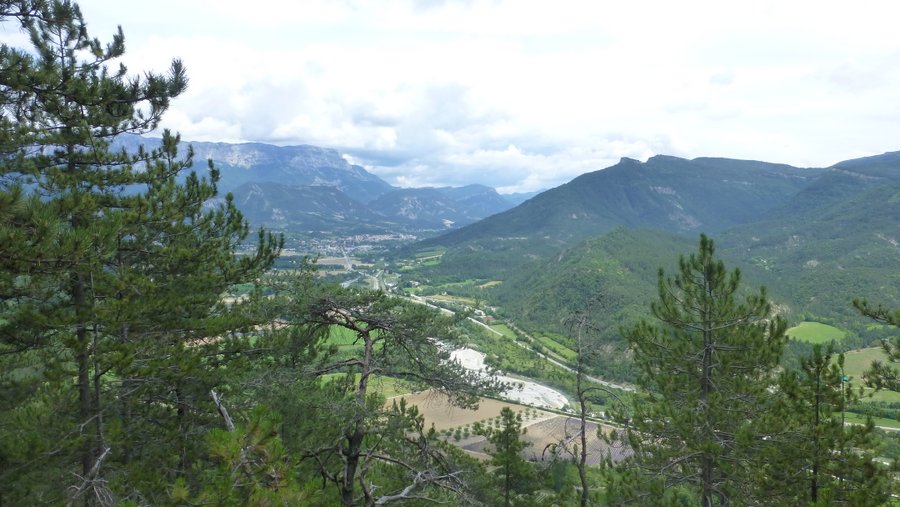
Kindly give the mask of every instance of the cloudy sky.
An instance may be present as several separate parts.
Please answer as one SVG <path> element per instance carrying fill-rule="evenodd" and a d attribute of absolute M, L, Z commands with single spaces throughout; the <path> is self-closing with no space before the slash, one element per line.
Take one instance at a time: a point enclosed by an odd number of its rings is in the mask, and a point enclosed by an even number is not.
<path fill-rule="evenodd" d="M 173 56 L 184 60 L 190 77 L 189 91 L 175 101 L 164 122 L 190 140 L 331 146 L 393 184 L 404 186 L 487 184 L 506 192 L 538 190 L 555 186 L 581 173 L 608 167 L 624 156 L 643 160 L 658 153 L 685 157 L 718 156 L 782 162 L 800 166 L 826 166 L 844 159 L 900 150 L 900 3 L 893 1 L 677 1 L 381 0 L 263 1 L 229 0 L 79 1 L 93 35 L 105 40 L 120 24 L 125 32 L 129 70 L 164 70 Z"/>

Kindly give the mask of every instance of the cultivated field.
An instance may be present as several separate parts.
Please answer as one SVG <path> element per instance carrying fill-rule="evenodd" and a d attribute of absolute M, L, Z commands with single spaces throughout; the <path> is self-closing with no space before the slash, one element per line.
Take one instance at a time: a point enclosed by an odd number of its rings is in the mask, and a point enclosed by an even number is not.
<path fill-rule="evenodd" d="M 533 460 L 550 459 L 548 446 L 557 445 L 561 449 L 569 449 L 561 452 L 565 457 L 572 457 L 565 452 L 574 452 L 576 443 L 580 448 L 580 422 L 577 418 L 566 416 L 557 416 L 551 419 L 539 421 L 527 427 L 527 432 L 523 438 L 533 444 L 525 453 Z M 588 456 L 587 463 L 591 465 L 597 465 L 609 452 L 615 461 L 619 461 L 629 454 L 620 444 L 612 447 L 605 443 L 597 436 L 598 424 L 589 421 L 586 426 Z M 612 427 L 602 426 L 604 432 L 615 431 Z"/>
<path fill-rule="evenodd" d="M 526 407 L 493 399 L 481 398 L 478 410 L 468 410 L 452 406 L 444 395 L 431 391 L 424 391 L 394 398 L 388 401 L 389 403 L 395 399 L 405 398 L 408 405 L 416 405 L 429 427 L 433 423 L 436 430 L 441 431 L 466 426 L 478 421 L 484 421 L 498 417 L 505 406 L 516 412 L 524 411 Z M 549 417 L 554 414 L 535 410 L 536 413 L 544 414 L 543 417 Z"/>
<path fill-rule="evenodd" d="M 428 426 L 432 424 L 444 439 L 457 445 L 479 457 L 486 457 L 484 450 L 487 443 L 483 437 L 474 434 L 473 423 L 480 422 L 486 426 L 498 425 L 501 411 L 505 406 L 522 415 L 522 426 L 527 430 L 522 439 L 532 444 L 526 452 L 528 458 L 537 461 L 551 458 L 550 450 L 544 451 L 552 444 L 565 444 L 570 450 L 578 434 L 579 424 L 577 419 L 530 407 L 489 399 L 482 398 L 478 410 L 466 410 L 450 406 L 445 396 L 429 391 L 400 396 L 409 404 L 418 406 Z M 615 460 L 623 459 L 628 452 L 619 447 L 611 448 L 597 437 L 598 424 L 589 422 L 587 426 L 589 457 L 588 464 L 597 464 L 609 452 Z M 602 426 L 604 431 L 614 431 L 611 427 Z M 390 402 L 401 398 L 396 396 Z"/>

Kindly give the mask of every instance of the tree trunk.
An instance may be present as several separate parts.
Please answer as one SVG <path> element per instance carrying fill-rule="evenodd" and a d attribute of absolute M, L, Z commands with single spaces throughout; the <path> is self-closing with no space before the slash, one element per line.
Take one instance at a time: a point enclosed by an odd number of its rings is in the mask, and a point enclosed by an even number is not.
<path fill-rule="evenodd" d="M 368 379 L 371 374 L 372 358 L 374 351 L 374 343 L 367 332 L 364 332 L 362 337 L 364 341 L 364 355 L 361 367 L 360 378 L 356 393 L 356 400 L 358 412 L 356 416 L 352 432 L 346 435 L 347 445 L 343 452 L 345 462 L 344 475 L 340 485 L 342 503 L 346 506 L 354 506 L 354 487 L 360 459 L 360 452 L 365 435 L 364 420 L 364 414 L 366 407 L 366 402 Z"/>
<path fill-rule="evenodd" d="M 701 366 L 702 370 L 700 380 L 701 386 L 700 408 L 703 412 L 705 425 L 703 438 L 704 444 L 712 439 L 712 435 L 705 434 L 715 427 L 710 419 L 711 415 L 709 400 L 712 390 L 712 359 L 713 335 L 711 317 L 712 312 L 708 307 L 713 298 L 711 275 L 707 272 L 704 280 L 707 300 L 702 310 L 703 328 L 703 356 Z M 701 459 L 701 492 L 702 498 L 701 502 L 704 507 L 711 507 L 714 490 L 714 469 L 713 458 L 705 451 Z"/>
<path fill-rule="evenodd" d="M 511 490 L 512 486 L 511 481 L 511 473 L 509 460 L 508 459 L 504 466 L 504 503 L 505 507 L 510 507 L 511 503 Z"/>
<path fill-rule="evenodd" d="M 94 431 L 88 429 L 92 423 L 93 409 L 91 390 L 90 367 L 90 346 L 87 329 L 84 322 L 77 322 L 75 331 L 77 351 L 76 356 L 77 370 L 77 384 L 79 399 L 79 415 L 82 426 L 81 434 L 85 435 L 85 440 L 82 446 L 81 457 L 82 472 L 85 477 L 94 466 L 94 454 L 95 450 Z M 72 273 L 72 292 L 76 315 L 79 321 L 83 319 L 85 299 L 84 283 L 79 273 Z"/>
<path fill-rule="evenodd" d="M 819 463 L 819 447 L 820 415 L 821 393 L 821 378 L 822 372 L 817 369 L 815 401 L 815 418 L 814 433 L 815 437 L 813 462 L 811 482 L 811 502 L 815 504 L 818 499 L 818 485 Z"/>
<path fill-rule="evenodd" d="M 576 394 L 578 398 L 580 410 L 580 438 L 581 446 L 579 459 L 577 465 L 581 486 L 580 507 L 587 507 L 589 493 L 586 474 L 587 451 L 586 420 L 586 395 L 582 385 L 583 381 L 584 359 L 584 353 L 582 339 L 582 328 L 584 324 L 583 318 L 578 331 L 577 358 L 576 383 Z"/>
<path fill-rule="evenodd" d="M 587 444 L 586 429 L 586 400 L 582 392 L 579 397 L 581 415 L 580 419 L 581 443 L 581 449 L 578 467 L 579 476 L 582 488 L 580 503 L 581 507 L 587 507 L 588 503 L 588 495 L 589 493 L 586 474 L 586 470 L 587 452 L 586 448 Z M 578 390 L 580 393 L 581 387 L 581 375 L 580 371 L 577 377 Z"/>

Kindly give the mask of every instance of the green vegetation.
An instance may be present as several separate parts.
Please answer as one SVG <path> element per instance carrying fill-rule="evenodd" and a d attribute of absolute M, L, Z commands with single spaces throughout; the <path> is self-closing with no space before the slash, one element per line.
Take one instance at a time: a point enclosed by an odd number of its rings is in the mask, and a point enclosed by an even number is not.
<path fill-rule="evenodd" d="M 873 364 L 875 361 L 884 363 L 887 359 L 887 355 L 882 348 L 873 347 L 859 350 L 852 350 L 845 353 L 846 362 L 845 363 L 844 372 L 857 387 L 863 387 L 863 401 L 869 400 L 877 402 L 900 402 L 900 392 L 895 391 L 887 388 L 877 390 L 869 385 L 867 385 L 866 378 L 866 372 L 872 369 Z"/>
<path fill-rule="evenodd" d="M 892 419 L 881 417 L 870 417 L 851 412 L 848 411 L 845 415 L 846 422 L 851 424 L 862 425 L 866 424 L 869 419 L 877 426 L 888 428 L 895 428 L 900 429 L 900 422 L 896 419 Z"/>
<path fill-rule="evenodd" d="M 900 458 L 898 438 L 876 432 L 870 421 L 895 426 L 900 407 L 898 312 L 856 301 L 856 308 L 875 325 L 836 307 L 849 293 L 877 292 L 889 307 L 899 306 L 896 243 L 878 228 L 896 227 L 896 215 L 873 213 L 872 203 L 900 204 L 900 186 L 873 182 L 897 177 L 888 165 L 826 172 L 750 162 L 655 157 L 645 164 L 627 160 L 607 172 L 595 173 L 504 216 L 434 241 L 410 261 L 385 260 L 370 252 L 358 284 L 376 279 L 457 310 L 477 306 L 506 320 L 487 329 L 459 311 L 453 316 L 381 291 L 335 285 L 334 278 L 316 277 L 302 257 L 278 258 L 284 241 L 261 229 L 254 239 L 232 196 L 218 196 L 219 171 L 213 163 L 193 171 L 193 151 L 168 130 L 147 150 L 134 135 L 155 132 L 171 100 L 183 93 L 188 80 L 179 60 L 163 75 L 130 71 L 110 65 L 124 57 L 124 38 L 116 33 L 108 45 L 90 37 L 77 5 L 65 0 L 0 1 L 0 19 L 19 25 L 31 47 L 0 46 L 0 425 L 0 505 L 97 505 L 462 505 L 588 505 L 597 501 L 718 505 L 730 503 L 801 505 L 885 503 L 897 490 L 896 478 L 873 457 Z M 544 438 L 579 461 L 557 455 L 539 464 L 524 459 L 523 424 L 536 418 L 535 410 L 514 411 L 493 399 L 501 385 L 450 360 L 452 349 L 465 345 L 484 352 L 488 366 L 545 383 L 575 397 L 582 427 L 575 435 L 565 416 L 563 433 Z M 686 250 L 687 239 L 654 231 L 614 227 L 642 225 L 681 229 L 694 220 L 712 228 L 748 224 L 727 236 L 726 258 L 745 258 L 753 281 L 768 281 L 787 304 L 774 308 L 766 291 L 745 289 L 739 271 L 728 272 L 705 235 L 697 253 L 675 263 L 670 252 Z M 435 431 L 417 407 L 394 395 L 428 389 L 445 395 L 456 408 L 496 401 L 500 415 Z M 587 413 L 610 409 L 624 424 L 606 439 L 627 444 L 598 467 L 587 466 Z M 491 463 L 480 463 L 453 445 L 476 434 L 486 436 Z M 591 382 L 588 373 L 638 381 L 641 391 L 626 394 Z M 750 222 L 796 195 L 783 227 Z M 786 360 L 782 313 L 801 319 Z M 307 189 L 281 196 L 297 206 L 335 189 Z M 839 350 L 884 339 L 886 349 Z M 574 371 L 540 358 L 537 349 L 568 363 Z M 881 391 L 859 400 L 856 388 L 863 384 Z"/>
<path fill-rule="evenodd" d="M 509 407 L 504 407 L 501 412 L 499 424 L 486 427 L 479 422 L 474 424 L 474 433 L 485 437 L 492 446 L 487 452 L 491 457 L 491 465 L 496 468 L 493 473 L 497 484 L 501 492 L 504 506 L 510 507 L 514 498 L 517 504 L 522 501 L 535 489 L 534 470 L 521 455 L 528 445 L 520 437 L 526 432 L 522 428 L 522 412 L 513 412 Z"/>
<path fill-rule="evenodd" d="M 761 162 L 718 159 L 687 160 L 669 156 L 654 156 L 645 163 L 625 158 L 613 167 L 584 174 L 565 184 L 538 195 L 512 210 L 493 216 L 469 226 L 423 242 L 423 247 L 442 246 L 448 249 L 444 257 L 467 256 L 466 251 L 484 255 L 480 248 L 493 249 L 488 243 L 544 243 L 536 248 L 560 250 L 586 239 L 607 233 L 618 227 L 647 228 L 675 232 L 685 231 L 685 216 L 702 224 L 705 231 L 717 232 L 734 225 L 748 222 L 783 204 L 824 172 Z M 507 255 L 505 273 L 520 266 L 524 256 Z"/>
<path fill-rule="evenodd" d="M 896 392 L 900 392 L 900 372 L 897 368 L 897 364 L 900 360 L 900 337 L 897 332 L 900 328 L 900 310 L 893 310 L 881 305 L 871 305 L 865 300 L 856 299 L 853 303 L 857 310 L 863 315 L 887 327 L 892 333 L 880 341 L 886 355 L 885 360 L 873 362 L 871 369 L 865 373 L 867 383 L 873 387 L 890 390 Z"/>
<path fill-rule="evenodd" d="M 174 61 L 167 75 L 132 73 L 106 64 L 120 59 L 125 47 L 120 33 L 107 46 L 89 36 L 77 6 L 67 1 L 15 0 L 0 4 L 0 18 L 20 24 L 34 47 L 0 50 L 0 130 L 4 148 L 0 177 L 0 472 L 1 504 L 158 505 L 371 505 L 402 496 L 411 483 L 417 496 L 443 502 L 475 493 L 457 477 L 481 477 L 484 467 L 436 439 L 416 410 L 402 402 L 385 405 L 385 395 L 403 386 L 433 385 L 464 406 L 493 386 L 447 361 L 449 353 L 431 340 L 456 343 L 455 322 L 428 308 L 375 292 L 314 284 L 309 273 L 268 272 L 282 247 L 280 239 L 260 231 L 249 249 L 249 227 L 230 196 L 216 198 L 219 172 L 211 162 L 201 174 L 191 170 L 193 150 L 180 146 L 178 136 L 164 130 L 157 148 L 145 149 L 127 134 L 153 132 L 170 101 L 184 90 L 187 80 L 180 62 Z M 230 291 L 246 297 L 223 301 Z"/>
<path fill-rule="evenodd" d="M 716 258 L 714 243 L 702 234 L 698 253 L 682 258 L 673 278 L 659 272 L 658 301 L 651 306 L 656 322 L 643 321 L 629 330 L 626 336 L 634 351 L 644 392 L 634 398 L 628 414 L 634 424 L 627 431 L 628 441 L 635 454 L 627 463 L 629 477 L 618 494 L 637 502 L 670 493 L 676 485 L 701 505 L 726 504 L 728 498 L 739 497 L 753 504 L 750 486 L 762 444 L 769 435 L 762 407 L 770 405 L 775 397 L 770 391 L 769 377 L 774 373 L 786 341 L 784 320 L 773 315 L 764 289 L 738 300 L 741 279 L 739 271 L 726 272 L 724 263 Z"/>
<path fill-rule="evenodd" d="M 686 240 L 649 231 L 617 229 L 601 237 L 589 240 L 548 260 L 536 260 L 522 267 L 502 284 L 491 288 L 486 297 L 490 304 L 498 307 L 498 314 L 533 334 L 550 335 L 558 343 L 571 351 L 574 345 L 563 322 L 576 310 L 586 308 L 592 295 L 602 291 L 608 295 L 609 307 L 601 314 L 596 315 L 597 337 L 604 345 L 603 355 L 591 365 L 589 373 L 610 379 L 634 381 L 635 370 L 630 361 L 623 361 L 626 346 L 619 331 L 620 325 L 637 322 L 644 313 L 644 305 L 652 296 L 659 266 L 672 267 L 671 251 L 683 251 L 690 244 Z M 571 352 L 559 351 L 571 359 Z M 552 349 L 552 344 L 541 345 Z"/>
<path fill-rule="evenodd" d="M 563 360 L 570 363 L 575 361 L 577 355 L 575 351 L 563 345 L 550 336 L 542 334 L 535 334 L 533 337 L 539 344 L 547 349 L 553 354 L 559 357 Z M 558 337 L 561 335 L 553 335 Z"/>
<path fill-rule="evenodd" d="M 430 258 L 435 257 L 439 257 L 445 252 L 441 249 L 435 249 L 431 250 L 421 251 L 415 253 L 415 258 L 420 259 Z"/>
<path fill-rule="evenodd" d="M 412 392 L 410 383 L 400 379 L 385 376 L 373 375 L 370 379 L 369 388 L 371 392 L 376 393 L 387 399 Z M 320 378 L 322 385 L 329 382 L 342 382 L 346 377 L 346 373 L 323 374 Z M 359 373 L 355 373 L 352 378 L 352 382 L 358 384 L 361 377 Z"/>
<path fill-rule="evenodd" d="M 373 291 L 288 280 L 274 301 L 289 324 L 287 338 L 298 330 L 313 339 L 312 346 L 299 365 L 299 371 L 317 382 L 300 390 L 294 384 L 256 393 L 274 404 L 280 414 L 296 422 L 284 436 L 286 447 L 297 453 L 314 453 L 315 459 L 306 463 L 305 477 L 328 477 L 329 504 L 357 505 L 359 497 L 376 499 L 383 495 L 393 495 L 403 489 L 401 484 L 414 482 L 422 469 L 434 476 L 418 486 L 435 493 L 458 486 L 454 474 L 457 467 L 478 466 L 473 462 L 461 459 L 456 450 L 438 439 L 437 433 L 427 428 L 417 408 L 408 406 L 403 398 L 385 405 L 385 397 L 401 390 L 435 389 L 449 396 L 454 405 L 467 408 L 477 401 L 479 395 L 496 389 L 490 380 L 470 375 L 455 363 L 449 361 L 449 351 L 435 343 L 458 344 L 459 338 L 454 331 L 457 321 L 427 307 Z M 292 362 L 284 362 L 285 373 L 297 371 Z M 390 473 L 396 464 L 404 464 L 401 475 Z M 376 488 L 387 492 L 376 494 Z"/>
<path fill-rule="evenodd" d="M 833 341 L 841 341 L 847 334 L 838 328 L 817 322 L 813 322 L 805 321 L 787 330 L 787 335 L 794 339 L 816 344 L 821 344 Z"/>
<path fill-rule="evenodd" d="M 193 170 L 193 151 L 180 145 L 179 137 L 165 129 L 156 148 L 117 149 L 112 145 L 155 130 L 171 101 L 185 90 L 187 80 L 181 61 L 173 61 L 167 74 L 130 73 L 123 67 L 107 67 L 124 54 L 124 40 L 119 32 L 108 45 L 90 37 L 77 6 L 69 2 L 13 1 L 0 4 L 0 17 L 19 24 L 30 36 L 31 48 L 2 47 L 0 67 L 10 70 L 0 75 L 0 126 L 5 154 L 0 169 L 0 341 L 0 473 L 4 503 L 107 504 L 127 502 L 168 503 L 168 487 L 204 471 L 201 463 L 208 455 L 205 438 L 217 424 L 212 393 L 233 387 L 242 362 L 257 355 L 254 338 L 244 331 L 268 321 L 255 311 L 262 298 L 257 286 L 245 300 L 222 304 L 221 297 L 229 288 L 258 281 L 281 251 L 281 240 L 259 231 L 254 249 L 244 249 L 250 228 L 230 197 L 216 198 L 219 172 L 211 162 L 199 171 Z M 33 374 L 17 378 L 7 374 L 25 370 Z M 195 494 L 205 489 L 195 482 Z"/>
<path fill-rule="evenodd" d="M 658 323 L 641 322 L 626 335 L 633 346 L 644 391 L 636 396 L 627 413 L 633 425 L 627 432 L 634 455 L 619 468 L 621 481 L 608 491 L 618 501 L 642 501 L 652 498 L 680 499 L 703 505 L 724 505 L 733 497 L 752 504 L 758 500 L 786 505 L 843 502 L 851 504 L 882 504 L 889 499 L 894 486 L 891 471 L 877 464 L 872 446 L 873 425 L 846 426 L 841 423 L 849 404 L 857 401 L 852 385 L 843 379 L 844 357 L 817 344 L 810 355 L 802 359 L 797 370 L 782 371 L 777 390 L 770 384 L 786 342 L 784 320 L 773 316 L 764 288 L 755 293 L 740 290 L 740 271 L 727 272 L 722 262 L 714 258 L 713 243 L 701 234 L 699 253 L 681 259 L 676 277 L 668 278 L 660 271 L 659 300 L 650 307 Z M 742 303 L 735 297 L 746 294 Z"/>
<path fill-rule="evenodd" d="M 873 362 L 878 361 L 885 362 L 888 357 L 884 350 L 879 347 L 872 347 L 864 349 L 850 351 L 845 354 L 844 374 L 857 380 L 862 379 L 865 371 L 871 368 Z"/>
<path fill-rule="evenodd" d="M 516 334 L 505 324 L 494 324 L 490 326 L 490 328 L 500 333 L 507 338 L 516 339 Z"/>
<path fill-rule="evenodd" d="M 852 504 L 873 500 L 866 493 L 876 491 L 879 503 L 886 500 L 883 484 L 891 479 L 886 470 L 872 466 L 875 457 L 871 443 L 876 434 L 872 424 L 845 425 L 846 411 L 851 407 L 864 408 L 857 404 L 858 393 L 849 382 L 844 381 L 842 369 L 845 360 L 842 354 L 835 354 L 833 342 L 826 347 L 818 344 L 813 347 L 812 354 L 803 360 L 798 371 L 788 371 L 781 375 L 780 388 L 783 393 L 779 419 L 784 422 L 787 433 L 776 438 L 783 442 L 767 452 L 767 461 L 791 472 L 784 474 L 780 488 L 790 492 L 794 484 L 805 479 L 809 479 L 809 488 L 805 493 L 801 488 L 796 498 L 816 502 L 825 499 L 832 501 L 843 498 Z"/>

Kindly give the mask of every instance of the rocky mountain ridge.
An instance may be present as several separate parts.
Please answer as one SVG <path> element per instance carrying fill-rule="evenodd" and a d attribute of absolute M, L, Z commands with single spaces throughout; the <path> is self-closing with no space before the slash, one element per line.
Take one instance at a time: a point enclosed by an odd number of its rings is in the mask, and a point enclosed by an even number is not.
<path fill-rule="evenodd" d="M 210 158 L 220 172 L 219 190 L 221 194 L 232 192 L 237 205 L 253 224 L 288 231 L 316 233 L 397 232 L 434 233 L 466 225 L 515 206 L 516 201 L 503 198 L 492 188 L 481 185 L 437 188 L 396 188 L 360 166 L 349 163 L 337 150 L 308 145 L 278 146 L 260 143 L 232 143 L 190 142 L 194 152 L 195 167 L 202 167 L 202 162 Z M 159 145 L 159 139 L 123 134 L 116 143 L 133 152 L 140 144 L 151 150 Z"/>

